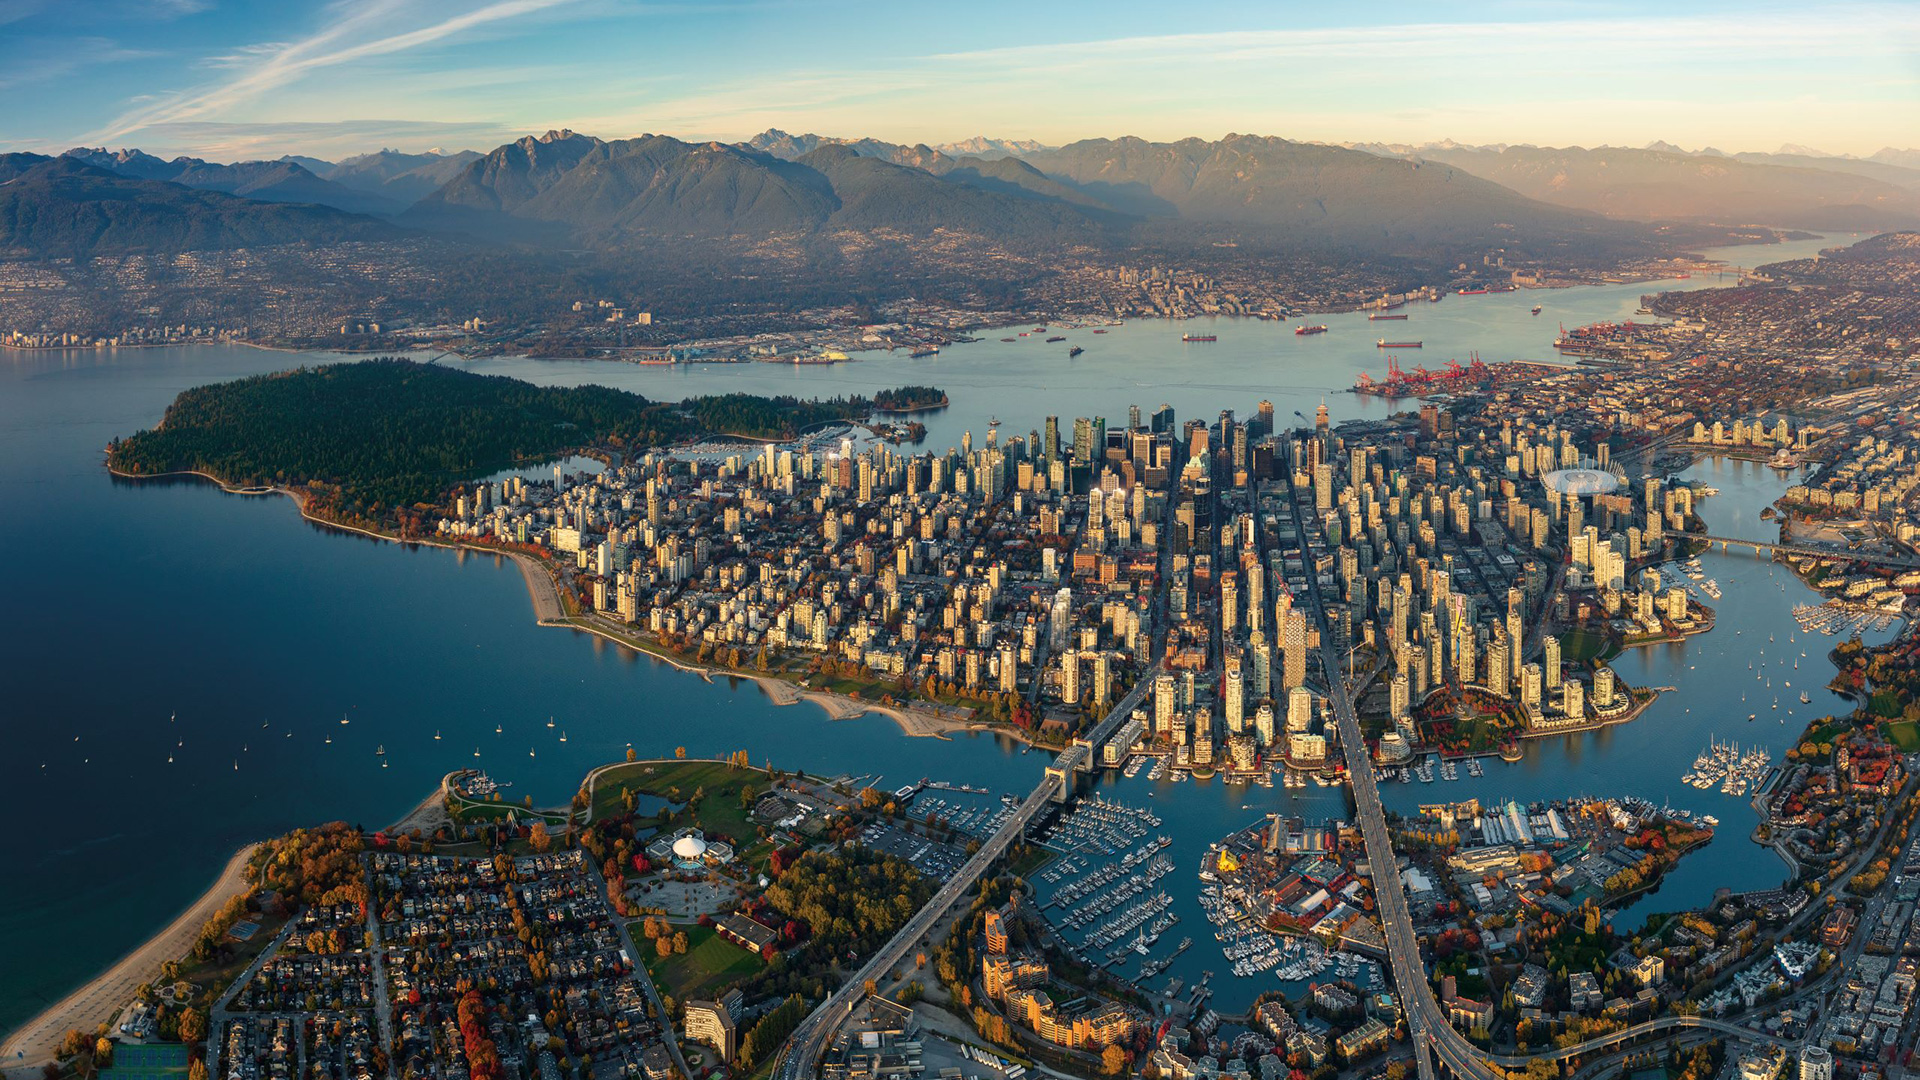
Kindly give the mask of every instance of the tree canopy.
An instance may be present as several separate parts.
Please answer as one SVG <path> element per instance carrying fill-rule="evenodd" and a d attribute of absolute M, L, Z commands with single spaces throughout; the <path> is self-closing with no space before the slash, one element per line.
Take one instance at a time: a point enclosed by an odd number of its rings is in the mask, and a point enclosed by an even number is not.
<path fill-rule="evenodd" d="M 873 403 L 860 396 L 822 400 L 732 394 L 665 403 L 604 386 L 551 387 L 395 357 L 298 369 L 194 388 L 179 394 L 157 427 L 114 442 L 107 452 L 110 466 L 135 476 L 199 470 L 233 485 L 305 485 L 318 513 L 370 517 L 443 498 L 452 486 L 518 465 L 548 461 L 582 448 L 642 449 L 711 433 L 785 439 L 816 423 L 864 417 Z"/>

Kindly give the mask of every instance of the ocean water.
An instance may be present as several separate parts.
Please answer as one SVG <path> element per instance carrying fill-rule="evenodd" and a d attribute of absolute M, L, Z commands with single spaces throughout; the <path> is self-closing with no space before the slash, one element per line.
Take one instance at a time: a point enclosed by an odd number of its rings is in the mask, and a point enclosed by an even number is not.
<path fill-rule="evenodd" d="M 993 736 L 909 740 L 882 717 L 832 722 L 813 706 L 776 707 L 752 684 L 706 682 L 583 633 L 535 627 L 521 574 L 502 559 L 379 542 L 307 524 L 285 498 L 228 495 L 198 480 L 119 482 L 101 468 L 108 440 L 151 425 L 182 389 L 325 358 L 221 346 L 0 354 L 0 583 L 8 617 L 0 664 L 0 781 L 17 813 L 0 846 L 17 884 L 0 903 L 0 1032 L 20 1023 L 157 930 L 194 899 L 239 844 L 303 824 L 339 819 L 380 827 L 407 811 L 450 769 L 476 762 L 541 803 L 564 801 L 586 770 L 635 748 L 644 755 L 750 753 L 756 762 L 901 782 L 929 776 L 1025 792 L 1045 760 Z M 555 383 L 604 382 L 662 398 L 732 391 L 828 396 L 923 382 L 947 388 L 951 406 L 925 415 L 929 448 L 983 440 L 994 417 L 1008 436 L 1087 414 L 1124 425 L 1128 405 L 1172 404 L 1182 420 L 1273 401 L 1282 422 L 1325 401 L 1336 418 L 1385 413 L 1385 403 L 1344 393 L 1361 371 L 1385 372 L 1377 337 L 1424 340 L 1402 363 L 1549 358 L 1556 325 L 1628 317 L 1656 284 L 1460 297 L 1411 308 L 1409 321 L 1367 324 L 1364 315 L 1324 316 L 1329 333 L 1299 338 L 1288 325 L 1247 321 L 1139 322 L 1053 345 L 1000 332 L 921 360 L 877 354 L 831 368 L 709 364 L 685 368 L 517 359 L 477 361 L 472 369 Z M 1710 555 L 1705 561 L 1728 593 L 1715 634 L 1621 661 L 1629 682 L 1682 687 L 1637 724 L 1532 746 L 1524 763 L 1449 785 L 1388 786 L 1390 806 L 1442 798 L 1531 799 L 1578 792 L 1643 794 L 1718 814 L 1727 827 L 1641 906 L 1651 910 L 1702 900 L 1716 883 L 1749 888 L 1778 881 L 1777 859 L 1744 840 L 1743 809 L 1677 783 L 1708 734 L 1787 745 L 1791 729 L 1723 700 L 1768 627 L 1785 642 L 1798 583 L 1751 557 Z M 1193 871 L 1206 844 L 1282 805 L 1313 818 L 1345 813 L 1339 791 L 1154 785 L 1103 779 L 1102 790 L 1165 816 L 1192 950 L 1174 972 L 1225 971 L 1192 899 Z M 1715 529 L 1749 527 L 1783 480 L 1754 466 L 1711 462 L 1700 468 L 1727 493 L 1705 505 Z M 1838 239 L 1728 252 L 1743 264 L 1801 255 Z M 1216 332 L 1217 343 L 1180 344 L 1181 332 Z M 1223 1008 L 1258 989 L 1219 987 Z"/>

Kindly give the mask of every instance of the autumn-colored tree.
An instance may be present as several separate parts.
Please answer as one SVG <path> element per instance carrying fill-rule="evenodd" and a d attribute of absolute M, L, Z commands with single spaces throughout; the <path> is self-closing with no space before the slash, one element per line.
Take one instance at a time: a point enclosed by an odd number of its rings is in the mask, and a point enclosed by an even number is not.
<path fill-rule="evenodd" d="M 552 837 L 544 821 L 536 821 L 529 830 L 529 842 L 536 852 L 544 853 L 550 850 L 552 843 Z"/>
<path fill-rule="evenodd" d="M 683 746 L 679 746 L 675 748 L 674 754 L 676 759 L 685 759 L 687 755 L 687 749 Z"/>
<path fill-rule="evenodd" d="M 675 954 L 685 954 L 688 948 L 688 935 L 684 932 L 676 932 L 672 938 L 672 949 Z"/>
<path fill-rule="evenodd" d="M 1105 1072 L 1109 1075 L 1118 1076 L 1124 1071 L 1127 1065 L 1127 1054 L 1117 1043 L 1108 1045 L 1102 1053 L 1102 1065 Z"/>
<path fill-rule="evenodd" d="M 177 1031 L 181 1042 L 189 1044 L 197 1043 L 203 1039 L 207 1031 L 206 1015 L 197 1009 L 188 1006 L 180 1012 L 177 1021 Z"/>

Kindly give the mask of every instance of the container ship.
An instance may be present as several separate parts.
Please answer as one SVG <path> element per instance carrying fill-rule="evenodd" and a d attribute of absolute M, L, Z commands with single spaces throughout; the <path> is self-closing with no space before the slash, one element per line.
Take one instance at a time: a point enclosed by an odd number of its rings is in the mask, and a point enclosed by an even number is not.
<path fill-rule="evenodd" d="M 1192 334 L 1188 333 L 1181 336 L 1181 342 L 1213 342 L 1217 341 L 1217 335 L 1209 334 Z"/>
<path fill-rule="evenodd" d="M 1377 341 L 1377 348 L 1423 348 L 1423 342 L 1418 340 L 1412 341 L 1399 341 L 1391 342 L 1383 338 Z"/>
<path fill-rule="evenodd" d="M 1381 314 L 1377 313 L 1368 315 L 1369 321 L 1404 321 L 1410 317 L 1406 314 Z"/>
<path fill-rule="evenodd" d="M 1328 327 L 1323 324 L 1318 325 L 1302 325 L 1295 328 L 1294 333 L 1297 335 L 1311 335 L 1323 333 L 1327 331 Z"/>

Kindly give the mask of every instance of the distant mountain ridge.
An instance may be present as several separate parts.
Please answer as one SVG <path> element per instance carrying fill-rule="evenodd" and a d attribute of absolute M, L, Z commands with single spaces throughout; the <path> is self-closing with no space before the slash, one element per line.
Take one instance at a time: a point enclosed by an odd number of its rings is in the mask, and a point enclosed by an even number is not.
<path fill-rule="evenodd" d="M 472 162 L 456 177 L 403 215 L 403 220 L 429 227 L 512 230 L 512 219 L 560 226 L 604 242 L 632 235 L 776 235 L 845 229 L 887 229 L 923 235 L 947 227 L 1004 238 L 1063 229 L 1093 229 L 1095 207 L 1076 202 L 1032 170 L 974 163 L 949 180 L 958 163 L 924 147 L 906 148 L 867 142 L 846 143 L 774 132 L 748 144 L 690 143 L 658 134 L 608 141 L 563 130 L 515 140 Z"/>
<path fill-rule="evenodd" d="M 660 240 L 795 238 L 859 232 L 903 238 L 955 234 L 1011 248 L 1086 243 L 1178 247 L 1232 243 L 1264 250 L 1312 248 L 1429 259 L 1499 249 L 1523 258 L 1548 253 L 1575 259 L 1671 246 L 1644 223 L 1659 221 L 1859 228 L 1906 223 L 1920 210 L 1920 171 L 1897 164 L 1891 148 L 1869 159 L 1822 156 L 1790 145 L 1773 154 L 1690 153 L 1666 142 L 1640 148 L 1473 147 L 1447 140 L 1418 147 L 1387 143 L 1334 144 L 1241 134 L 1160 142 L 1134 137 L 1087 139 L 1061 146 L 983 136 L 937 146 L 768 130 L 740 143 L 686 141 L 658 133 L 611 140 L 559 128 L 479 152 L 414 154 L 388 149 L 331 162 L 309 157 L 222 164 L 186 157 L 166 161 L 138 150 L 74 149 L 64 158 L 123 180 L 173 185 L 263 202 L 322 206 L 393 217 L 400 226 L 554 247 L 614 248 Z M 37 189 L 47 212 L 61 196 L 101 200 L 111 193 L 96 182 Z M 334 218 L 290 216 L 276 222 L 277 235 L 293 236 L 304 221 L 321 243 Z M 207 214 L 208 207 L 181 201 L 182 210 Z M 74 208 L 74 222 L 99 210 Z"/>
<path fill-rule="evenodd" d="M 265 202 L 308 203 L 364 214 L 392 213 L 401 207 L 392 200 L 373 193 L 358 191 L 319 177 L 294 160 L 250 161 L 222 164 L 184 156 L 165 161 L 136 149 L 111 151 L 101 148 L 73 148 L 61 156 L 128 178 L 171 182 L 193 189 L 219 192 Z"/>
<path fill-rule="evenodd" d="M 1053 148 L 1034 140 L 1004 139 L 976 136 L 959 142 L 934 145 L 934 149 L 953 157 L 973 157 L 988 160 L 1011 156 L 1021 156 Z"/>
<path fill-rule="evenodd" d="M 1525 246 L 1534 241 L 1561 243 L 1578 238 L 1618 244 L 1640 234 L 1586 214 L 1528 199 L 1456 168 L 1256 135 L 1155 144 L 1138 138 L 1087 140 L 1056 148 L 1029 146 L 1019 156 L 957 157 L 934 147 L 786 133 L 775 128 L 742 143 L 689 143 L 661 134 L 609 141 L 563 129 L 525 137 L 468 162 L 460 173 L 400 217 L 406 225 L 519 238 L 570 236 L 574 242 L 605 246 L 648 235 L 673 237 L 803 235 L 853 229 L 924 235 L 951 229 L 1005 244 L 1111 239 L 1144 222 L 1172 222 L 1250 230 L 1248 237 L 1268 246 L 1295 243 L 1399 253 L 1465 243 Z M 1159 239 L 1180 236 L 1156 224 Z"/>
<path fill-rule="evenodd" d="M 440 187 L 457 175 L 467 164 L 481 156 L 478 152 L 467 150 L 444 154 L 431 150 L 416 155 L 390 149 L 383 149 L 377 152 L 350 157 L 317 173 L 325 179 L 352 189 L 379 196 L 393 202 L 397 208 L 411 205 Z"/>
<path fill-rule="evenodd" d="M 1498 151 L 1467 148 L 1420 150 L 1420 159 L 1442 162 L 1544 202 L 1633 220 L 1710 221 L 1726 224 L 1768 224 L 1814 228 L 1894 228 L 1920 222 L 1920 197 L 1914 188 L 1839 168 L 1841 160 L 1755 155 L 1753 159 L 1655 149 L 1510 146 Z"/>
<path fill-rule="evenodd" d="M 259 200 L 159 179 L 147 179 L 102 168 L 70 155 L 0 154 L 0 249 L 79 257 L 96 254 L 212 250 L 296 243 L 391 239 L 397 232 L 387 223 L 324 206 Z"/>

